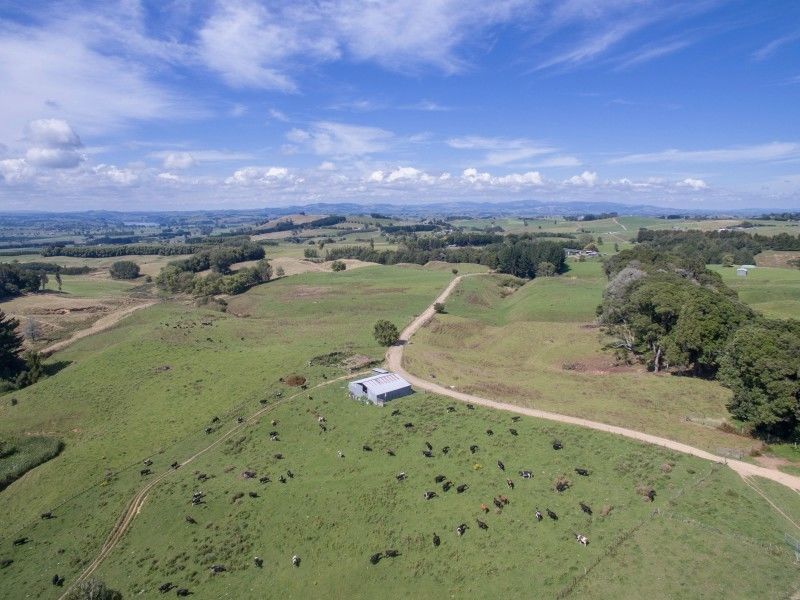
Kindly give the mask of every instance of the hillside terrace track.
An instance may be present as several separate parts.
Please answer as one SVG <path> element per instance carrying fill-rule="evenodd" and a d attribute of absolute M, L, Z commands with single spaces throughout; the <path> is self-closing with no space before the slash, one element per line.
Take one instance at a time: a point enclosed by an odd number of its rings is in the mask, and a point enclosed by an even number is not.
<path fill-rule="evenodd" d="M 100 566 L 122 539 L 141 510 L 149 494 L 155 486 L 177 470 L 170 468 L 151 480 L 134 495 L 117 521 L 97 555 L 73 582 L 66 589 L 58 600 L 64 600 L 74 586 L 90 577 Z M 322 382 L 313 387 L 263 407 L 229 430 L 210 444 L 180 463 L 178 469 L 187 465 L 214 448 L 247 426 L 255 423 L 262 416 L 275 408 L 315 389 L 329 385 L 336 382 L 365 374 L 370 371 L 363 371 L 356 373 L 352 373 Z"/>
<path fill-rule="evenodd" d="M 434 304 L 444 303 L 463 278 L 480 274 L 456 276 L 444 290 L 426 310 L 412 321 L 401 333 L 397 344 L 389 348 L 386 354 L 387 368 L 397 373 L 419 389 L 465 402 L 496 409 L 615 434 L 714 462 L 726 464 L 744 479 L 755 476 L 762 477 L 776 482 L 800 493 L 800 477 L 737 460 L 728 459 L 695 447 L 666 438 L 622 427 L 571 416 L 500 402 L 461 392 L 421 378 L 410 373 L 403 368 L 403 356 L 404 350 L 414 333 L 431 320 L 435 314 Z"/>

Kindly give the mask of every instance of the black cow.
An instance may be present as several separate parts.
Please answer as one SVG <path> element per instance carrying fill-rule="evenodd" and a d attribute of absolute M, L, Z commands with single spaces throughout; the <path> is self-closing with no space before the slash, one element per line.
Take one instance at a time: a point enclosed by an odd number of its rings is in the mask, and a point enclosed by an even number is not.
<path fill-rule="evenodd" d="M 9 559 L 8 558 L 0 560 L 0 568 L 6 568 L 12 564 L 14 563 L 13 559 Z"/>
<path fill-rule="evenodd" d="M 448 406 L 447 409 L 448 412 L 452 412 L 451 413 L 456 411 L 456 408 L 453 406 Z"/>
<path fill-rule="evenodd" d="M 206 427 L 204 431 L 205 431 L 206 434 L 211 434 L 213 432 L 213 428 L 211 427 Z"/>
<path fill-rule="evenodd" d="M 458 494 L 462 493 L 468 489 L 468 485 L 466 484 L 460 484 L 462 485 L 458 485 L 456 489 Z"/>
<path fill-rule="evenodd" d="M 469 449 L 472 454 L 476 453 L 479 447 L 477 446 L 479 445 L 471 445 Z"/>
<path fill-rule="evenodd" d="M 498 459 L 497 464 L 498 468 L 503 471 L 505 470 L 505 466 L 503 462 L 499 460 Z"/>
<path fill-rule="evenodd" d="M 401 472 L 395 476 L 398 481 L 402 481 L 405 480 L 407 476 L 405 472 Z"/>
<path fill-rule="evenodd" d="M 437 475 L 434 479 L 436 483 L 441 483 L 446 480 L 446 476 L 442 475 Z"/>
<path fill-rule="evenodd" d="M 28 543 L 31 540 L 27 537 L 22 537 L 14 540 L 12 543 L 15 546 L 20 546 Z"/>
<path fill-rule="evenodd" d="M 494 433 L 492 429 L 487 429 L 486 432 L 486 434 L 490 436 L 494 435 Z"/>
<path fill-rule="evenodd" d="M 259 480 L 260 483 L 265 484 L 271 482 L 271 480 L 269 476 L 262 476 Z"/>
<path fill-rule="evenodd" d="M 401 413 L 399 409 L 396 409 L 392 411 L 391 416 L 399 416 Z"/>
<path fill-rule="evenodd" d="M 59 576 L 60 575 L 56 574 L 52 577 L 51 581 L 52 585 L 60 587 L 63 586 L 64 580 L 64 578 Z"/>
<path fill-rule="evenodd" d="M 558 519 L 558 515 L 554 512 L 548 508 L 547 507 L 546 512 L 549 518 L 555 521 L 559 520 Z"/>
<path fill-rule="evenodd" d="M 422 453 L 426 458 L 432 458 L 433 456 L 432 452 L 428 450 L 423 450 Z"/>
<path fill-rule="evenodd" d="M 226 571 L 226 568 L 222 565 L 215 564 L 210 567 L 211 572 L 215 574 L 221 573 Z"/>
<path fill-rule="evenodd" d="M 372 565 L 376 565 L 380 561 L 382 557 L 382 553 L 379 552 L 372 555 L 371 556 L 369 560 Z"/>
<path fill-rule="evenodd" d="M 509 428 L 509 432 L 510 432 L 512 436 L 518 436 L 518 434 L 517 430 L 513 428 Z"/>
<path fill-rule="evenodd" d="M 583 502 L 579 502 L 579 505 L 582 511 L 588 515 L 592 515 L 592 508 Z"/>
<path fill-rule="evenodd" d="M 178 461 L 174 461 L 170 466 L 174 469 L 178 469 L 180 465 Z"/>
<path fill-rule="evenodd" d="M 404 427 L 408 429 L 413 428 L 413 423 L 409 422 L 408 422 L 404 424 Z"/>
<path fill-rule="evenodd" d="M 462 523 L 456 527 L 456 532 L 458 536 L 464 536 L 462 535 L 466 532 L 467 526 L 467 525 Z"/>
<path fill-rule="evenodd" d="M 426 491 L 423 495 L 424 499 L 427 500 L 437 497 L 437 494 L 433 491 Z"/>
<path fill-rule="evenodd" d="M 531 471 L 527 470 L 520 470 L 519 473 L 520 476 L 525 479 L 529 479 L 533 478 L 533 474 Z"/>
<path fill-rule="evenodd" d="M 543 516 L 541 512 L 537 509 L 535 513 L 535 517 L 537 521 L 541 521 L 543 518 Z"/>
<path fill-rule="evenodd" d="M 576 468 L 574 469 L 577 474 L 581 476 L 587 476 L 589 475 L 589 471 L 587 469 L 583 468 Z"/>
<path fill-rule="evenodd" d="M 263 560 L 261 557 L 255 556 L 254 559 L 254 563 L 256 567 L 261 568 L 263 567 Z"/>
<path fill-rule="evenodd" d="M 442 484 L 442 489 L 444 492 L 448 492 L 451 487 L 453 486 L 453 482 L 449 481 L 446 482 Z"/>
<path fill-rule="evenodd" d="M 399 556 L 400 554 L 397 550 L 393 549 L 388 549 L 384 551 L 384 555 L 387 557 L 392 558 Z"/>
<path fill-rule="evenodd" d="M 472 404 L 470 403 L 466 405 L 468 410 L 474 410 L 475 408 L 476 407 Z"/>
<path fill-rule="evenodd" d="M 40 516 L 41 519 L 50 519 L 54 518 L 52 512 L 50 511 L 43 513 Z"/>
<path fill-rule="evenodd" d="M 251 492 L 248 492 L 249 497 L 253 498 L 257 498 L 259 497 L 258 493 L 254 491 L 249 491 Z"/>
<path fill-rule="evenodd" d="M 180 588 L 176 590 L 176 595 L 180 597 L 186 597 L 190 595 L 192 593 L 186 588 Z"/>
<path fill-rule="evenodd" d="M 274 453 L 274 458 L 280 460 L 284 458 L 285 457 L 281 454 L 283 453 L 276 453 L 275 455 Z"/>
<path fill-rule="evenodd" d="M 372 450 L 372 448 L 368 445 L 363 445 L 362 448 L 364 451 L 371 452 Z"/>
<path fill-rule="evenodd" d="M 392 449 L 387 449 L 387 454 L 394 457 L 395 455 L 395 451 Z"/>
<path fill-rule="evenodd" d="M 479 528 L 483 530 L 488 530 L 488 525 L 484 522 L 478 519 L 476 519 L 476 522 Z"/>
<path fill-rule="evenodd" d="M 559 450 L 563 448 L 563 444 L 562 443 L 559 439 L 556 439 L 552 441 L 552 446 L 554 450 Z"/>
<path fill-rule="evenodd" d="M 145 469 L 140 470 L 140 475 L 142 476 L 146 476 L 151 474 L 152 473 L 150 469 L 147 468 Z"/>
<path fill-rule="evenodd" d="M 427 440 L 425 443 L 426 448 L 430 451 L 432 451 L 433 447 L 432 446 Z"/>
<path fill-rule="evenodd" d="M 440 544 L 440 539 L 438 535 L 434 531 L 433 538 L 433 545 L 434 547 L 438 547 Z"/>
<path fill-rule="evenodd" d="M 240 424 L 244 422 L 244 418 L 240 416 L 238 417 L 237 418 L 237 423 Z"/>
<path fill-rule="evenodd" d="M 217 423 L 220 420 L 218 416 L 216 416 L 211 419 L 212 424 L 213 423 Z"/>
<path fill-rule="evenodd" d="M 522 418 L 519 416 L 512 416 L 511 419 L 513 422 L 517 422 Z"/>
<path fill-rule="evenodd" d="M 197 521 L 192 517 L 187 515 L 185 518 L 185 521 L 190 524 L 197 524 Z"/>
<path fill-rule="evenodd" d="M 171 582 L 167 582 L 160 585 L 158 589 L 161 594 L 166 593 L 170 591 L 174 586 Z"/>
<path fill-rule="evenodd" d="M 447 454 L 449 453 L 450 447 L 448 446 L 446 446 L 442 448 L 442 453 L 446 455 Z"/>

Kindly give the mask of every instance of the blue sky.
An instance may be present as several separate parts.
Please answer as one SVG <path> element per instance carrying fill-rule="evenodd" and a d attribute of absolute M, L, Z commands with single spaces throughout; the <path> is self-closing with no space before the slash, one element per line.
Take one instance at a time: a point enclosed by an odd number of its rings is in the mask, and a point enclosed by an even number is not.
<path fill-rule="evenodd" d="M 163 209 L 264 207 L 322 201 L 417 203 L 447 200 L 598 200 L 720 210 L 745 207 L 800 208 L 800 2 L 725 0 L 493 0 L 328 0 L 196 2 L 192 0 L 48 2 L 5 0 L 0 6 L 0 210 Z"/>

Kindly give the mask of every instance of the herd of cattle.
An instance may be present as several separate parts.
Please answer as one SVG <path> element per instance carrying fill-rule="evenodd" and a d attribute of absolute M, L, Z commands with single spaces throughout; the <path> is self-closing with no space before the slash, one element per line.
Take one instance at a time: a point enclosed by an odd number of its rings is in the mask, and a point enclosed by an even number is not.
<path fill-rule="evenodd" d="M 433 483 L 440 486 L 442 493 L 446 494 L 455 487 L 457 495 L 468 491 L 469 485 L 465 483 L 456 484 L 442 473 L 433 477 Z M 396 558 L 402 554 L 397 550 L 392 548 L 370 554 L 369 563 L 376 566 L 383 558 Z M 158 592 L 165 593 L 175 590 L 177 596 L 187 596 L 191 594 L 188 588 L 175 586 L 172 582 L 165 582 L 158 587 Z M 491 501 L 499 515 L 510 502 L 509 497 L 498 493 Z M 550 520 L 557 522 L 560 517 L 547 506 L 544 515 L 537 507 L 532 517 L 538 522 L 542 522 L 545 513 Z M 206 494 L 202 491 L 196 491 L 191 494 L 190 505 L 197 506 L 205 503 Z M 425 458 L 434 458 L 434 447 L 427 440 L 421 452 Z M 469 524 L 461 522 L 453 529 L 457 537 L 463 537 L 469 528 Z M 566 478 L 559 478 L 553 487 L 560 493 L 571 485 Z M 426 489 L 422 494 L 423 500 L 430 501 L 440 496 L 435 490 Z M 142 477 L 151 475 L 152 460 L 146 459 L 140 473 Z M 520 469 L 516 472 L 523 479 L 532 479 L 534 475 L 531 469 Z M 224 565 L 214 564 L 208 568 L 213 575 L 227 571 Z M 316 414 L 321 433 L 327 432 L 327 423 L 324 416 Z M 290 469 L 277 478 L 282 483 L 286 483 L 295 476 Z M 590 542 L 582 533 L 573 532 L 575 540 L 585 546 Z M 589 505 L 582 501 L 577 504 L 583 513 L 591 516 L 593 512 Z M 474 522 L 480 530 L 489 530 L 489 523 L 476 517 Z M 590 477 L 590 472 L 584 467 L 575 467 L 574 472 L 581 477 Z M 256 479 L 257 472 L 247 469 L 242 474 L 242 479 Z M 57 574 L 52 577 L 52 584 L 60 587 L 64 585 L 64 578 Z M 273 428 L 269 433 L 270 441 L 280 442 L 279 432 Z M 405 482 L 409 476 L 402 470 L 395 475 L 397 482 Z M 441 537 L 434 531 L 431 539 L 434 547 L 440 547 Z M 12 541 L 15 546 L 23 545 L 31 541 L 26 536 Z M 295 553 L 291 558 L 291 565 L 300 568 L 301 558 Z M 556 451 L 563 449 L 563 443 L 557 439 L 552 441 L 552 448 Z M 197 521 L 192 515 L 185 515 L 185 522 L 191 525 L 197 525 Z M 257 568 L 262 568 L 264 563 L 261 557 L 257 556 L 252 560 Z M 479 444 L 471 444 L 468 450 L 474 455 L 480 451 Z M 196 479 L 201 482 L 208 480 L 207 474 L 195 472 Z M 496 460 L 497 468 L 505 474 L 506 466 L 502 460 Z M 505 482 L 508 488 L 513 490 L 515 486 L 513 479 L 505 477 Z M 480 512 L 487 514 L 491 511 L 487 504 L 480 503 Z M 267 474 L 257 479 L 262 484 L 270 483 L 271 479 Z M 415 425 L 411 422 L 404 422 L 404 430 L 413 430 Z M 52 511 L 41 514 L 42 519 L 53 519 Z M 390 413 L 392 417 L 401 417 L 401 411 L 397 408 Z M 443 446 L 440 453 L 447 455 L 451 450 L 450 446 Z M 372 452 L 373 448 L 365 443 L 362 447 L 363 452 Z M 273 458 L 280 461 L 284 458 L 283 453 L 274 453 Z M 390 456 L 396 456 L 395 449 L 387 448 L 386 453 Z M 509 428 L 511 436 L 519 436 L 517 429 Z M 496 433 L 491 429 L 487 429 L 486 434 L 491 437 Z M 174 461 L 170 466 L 175 469 L 182 465 Z M 448 412 L 456 412 L 455 406 L 447 406 Z M 512 416 L 512 423 L 520 421 L 520 416 Z M 343 460 L 345 454 L 339 449 L 337 456 Z M 233 496 L 234 501 L 242 497 L 243 492 Z M 258 498 L 258 493 L 250 491 L 249 496 Z M 279 423 L 273 419 L 270 424 L 275 428 Z M 219 418 L 214 417 L 211 423 L 219 423 Z M 467 409 L 474 410 L 474 406 L 467 403 Z M 243 419 L 239 416 L 237 423 L 242 423 Z"/>

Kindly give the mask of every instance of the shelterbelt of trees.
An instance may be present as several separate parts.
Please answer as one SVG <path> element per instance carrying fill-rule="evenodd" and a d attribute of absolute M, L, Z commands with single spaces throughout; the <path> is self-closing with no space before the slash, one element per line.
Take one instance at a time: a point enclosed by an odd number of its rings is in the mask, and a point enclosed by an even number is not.
<path fill-rule="evenodd" d="M 350 258 L 383 264 L 409 263 L 424 264 L 430 261 L 441 261 L 454 263 L 465 262 L 482 264 L 503 273 L 525 278 L 562 273 L 567 269 L 564 248 L 570 246 L 570 241 L 541 240 L 531 236 L 508 235 L 503 237 L 492 234 L 478 234 L 466 233 L 440 237 L 402 238 L 398 250 L 377 250 L 371 246 L 350 246 L 331 249 L 326 254 L 326 260 Z M 470 241 L 475 245 L 458 245 Z"/>
<path fill-rule="evenodd" d="M 656 372 L 668 369 L 687 375 L 715 378 L 734 392 L 728 408 L 735 418 L 749 425 L 754 434 L 769 439 L 797 440 L 800 436 L 800 321 L 766 319 L 738 300 L 736 292 L 727 287 L 718 274 L 706 269 L 703 254 L 691 245 L 675 244 L 668 253 L 659 246 L 641 243 L 606 260 L 604 265 L 609 282 L 598 310 L 601 325 L 613 340 L 609 345 L 621 358 L 640 361 Z"/>
<path fill-rule="evenodd" d="M 266 261 L 264 249 L 261 245 L 247 241 L 236 245 L 219 245 L 209 249 L 204 249 L 183 260 L 172 261 L 161 270 L 155 281 L 159 288 L 174 293 L 187 293 L 196 296 L 211 296 L 217 294 L 239 294 L 256 285 L 270 280 L 272 276 L 272 266 Z M 235 263 L 257 259 L 256 266 L 240 269 L 235 273 L 231 273 L 230 267 Z M 213 272 L 204 277 L 196 274 L 209 269 Z"/>
<path fill-rule="evenodd" d="M 774 236 L 768 236 L 736 230 L 713 231 L 707 232 L 693 230 L 687 231 L 657 230 L 640 229 L 637 236 L 637 242 L 657 250 L 683 256 L 697 256 L 707 264 L 741 264 L 754 263 L 755 255 L 765 250 L 796 251 L 800 250 L 800 235 L 795 236 L 785 233 L 781 233 Z"/>

